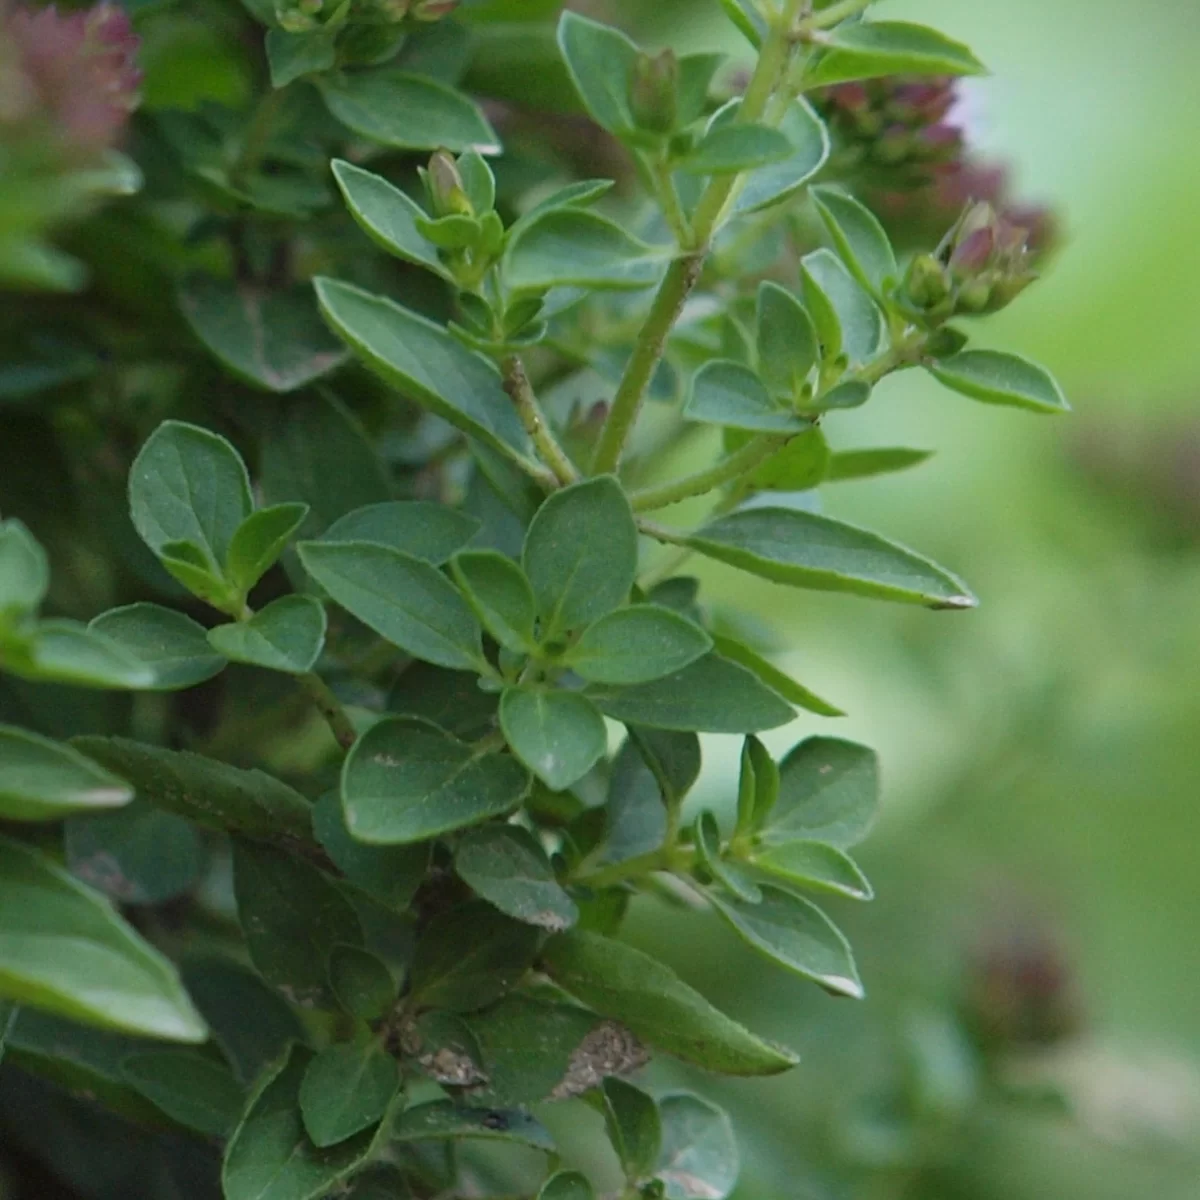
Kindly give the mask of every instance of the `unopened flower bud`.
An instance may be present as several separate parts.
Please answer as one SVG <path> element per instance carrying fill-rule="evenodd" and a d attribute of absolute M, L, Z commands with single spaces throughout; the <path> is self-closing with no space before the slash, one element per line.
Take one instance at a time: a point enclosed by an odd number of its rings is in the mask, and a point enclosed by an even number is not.
<path fill-rule="evenodd" d="M 904 287 L 907 298 L 917 307 L 923 309 L 932 309 L 945 301 L 951 295 L 951 284 L 945 269 L 935 256 L 926 254 L 914 258 L 907 271 Z"/>
<path fill-rule="evenodd" d="M 474 209 L 464 187 L 463 181 L 454 158 L 444 151 L 439 151 L 432 156 L 424 176 L 434 217 L 457 215 L 474 216 Z"/>
<path fill-rule="evenodd" d="M 985 278 L 979 278 L 968 283 L 960 289 L 957 295 L 957 308 L 964 313 L 980 314 L 988 311 L 992 298 L 993 282 Z"/>
<path fill-rule="evenodd" d="M 960 282 L 976 276 L 988 266 L 996 249 L 996 230 L 991 226 L 976 229 L 959 242 L 952 251 L 949 265 L 953 276 Z"/>
<path fill-rule="evenodd" d="M 673 50 L 667 49 L 654 57 L 641 52 L 635 61 L 631 78 L 629 101 L 634 120 L 640 128 L 654 133 L 665 134 L 673 130 L 677 120 L 677 94 L 679 79 L 679 65 Z"/>

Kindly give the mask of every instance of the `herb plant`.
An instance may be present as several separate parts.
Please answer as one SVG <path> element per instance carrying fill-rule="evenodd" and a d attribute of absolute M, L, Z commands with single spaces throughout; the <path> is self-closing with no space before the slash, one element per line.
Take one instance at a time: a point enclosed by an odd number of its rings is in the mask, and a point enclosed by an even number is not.
<path fill-rule="evenodd" d="M 0 80 L 18 100 L 0 109 L 0 281 L 26 296 L 3 315 L 0 571 L 0 981 L 9 1068 L 45 1078 L 155 1132 L 136 1151 L 168 1180 L 147 1196 L 211 1194 L 235 1200 L 513 1195 L 585 1200 L 597 1185 L 558 1154 L 536 1111 L 578 1097 L 600 1112 L 623 1178 L 621 1197 L 724 1198 L 737 1184 L 737 1146 L 723 1113 L 695 1094 L 652 1095 L 626 1079 L 657 1052 L 724 1075 L 773 1075 L 798 1062 L 619 936 L 635 896 L 700 905 L 779 967 L 841 997 L 863 996 L 858 967 L 821 899 L 871 900 L 872 888 L 848 852 L 869 832 L 880 788 L 874 752 L 829 734 L 805 738 L 778 762 L 757 735 L 837 708 L 776 668 L 684 570 L 701 558 L 773 583 L 948 611 L 976 605 L 967 585 L 923 555 L 820 512 L 820 488 L 917 465 L 921 450 L 832 450 L 890 375 L 919 368 L 962 397 L 1049 413 L 1067 408 L 1054 379 L 1022 357 L 970 345 L 971 322 L 1008 305 L 1035 277 L 1041 227 L 972 189 L 934 234 L 893 239 L 896 213 L 953 184 L 961 145 L 941 134 L 956 78 L 983 72 L 971 51 L 935 30 L 869 15 L 870 0 L 721 0 L 754 56 L 745 77 L 718 55 L 645 50 L 616 28 L 540 0 L 243 0 L 129 7 L 159 60 L 186 8 L 245 75 L 244 95 L 193 103 L 171 71 L 147 65 L 147 104 L 116 149 L 136 96 L 138 38 L 125 11 L 1 8 Z M 734 825 L 684 807 L 701 770 L 700 734 L 744 736 Z M 538 1152 L 497 1161 L 495 1141 Z"/>

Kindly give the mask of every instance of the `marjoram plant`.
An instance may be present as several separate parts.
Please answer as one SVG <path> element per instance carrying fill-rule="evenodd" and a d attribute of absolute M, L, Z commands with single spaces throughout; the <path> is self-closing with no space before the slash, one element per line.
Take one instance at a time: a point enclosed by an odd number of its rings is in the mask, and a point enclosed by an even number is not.
<path fill-rule="evenodd" d="M 145 1195 L 290 1200 L 511 1196 L 585 1200 L 613 1187 L 562 1161 L 540 1116 L 549 1102 L 581 1100 L 600 1113 L 620 1170 L 619 1196 L 717 1200 L 736 1188 L 739 1155 L 727 1116 L 699 1095 L 652 1095 L 626 1079 L 657 1053 L 727 1076 L 767 1076 L 793 1068 L 797 1055 L 749 1030 L 619 933 L 632 898 L 703 908 L 778 967 L 841 997 L 864 995 L 850 945 L 817 901 L 870 900 L 872 888 L 848 853 L 871 827 L 880 788 L 874 752 L 831 735 L 808 736 L 777 762 L 758 734 L 838 709 L 783 673 L 683 568 L 699 559 L 772 583 L 947 611 L 976 605 L 955 575 L 887 538 L 821 514 L 819 489 L 916 465 L 926 454 L 906 448 L 832 450 L 894 373 L 921 370 L 964 398 L 1049 413 L 1068 407 L 1048 372 L 1018 356 L 970 346 L 974 320 L 1003 308 L 1035 278 L 1045 221 L 1011 208 L 968 159 L 952 113 L 957 78 L 984 70 L 968 48 L 929 28 L 875 17 L 870 0 L 720 0 L 754 61 L 643 49 L 620 30 L 549 0 L 184 0 L 67 12 L 0 5 L 0 278 L 5 287 L 0 378 L 0 991 L 6 1064 L 31 1097 L 70 1092 L 151 1132 L 129 1152 Z M 183 9 L 244 66 L 245 95 L 172 102 L 172 73 L 146 58 L 146 105 L 136 115 L 139 34 L 162 55 Z M 684 806 L 701 770 L 701 734 L 744 736 L 734 822 Z"/>

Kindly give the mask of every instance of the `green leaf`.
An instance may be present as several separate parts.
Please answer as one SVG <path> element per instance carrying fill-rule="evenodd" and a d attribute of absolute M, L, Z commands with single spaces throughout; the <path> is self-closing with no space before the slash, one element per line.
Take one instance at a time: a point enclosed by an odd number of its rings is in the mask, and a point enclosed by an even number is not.
<path fill-rule="evenodd" d="M 350 1183 L 348 1191 L 344 1193 L 343 1200 L 412 1200 L 412 1194 L 405 1173 L 398 1167 L 384 1163 L 370 1165 L 356 1175 Z"/>
<path fill-rule="evenodd" d="M 692 1094 L 678 1093 L 663 1097 L 659 1102 L 662 1126 L 662 1148 L 655 1174 L 664 1183 L 666 1200 L 725 1200 L 736 1187 L 740 1170 L 737 1142 L 728 1116 L 716 1106 Z"/>
<path fill-rule="evenodd" d="M 639 755 L 656 780 L 664 798 L 671 806 L 680 804 L 699 778 L 702 762 L 700 743 L 696 734 L 688 732 L 674 732 L 631 726 L 629 730 L 631 740 L 636 744 Z"/>
<path fill-rule="evenodd" d="M 435 725 L 456 737 L 469 741 L 476 740 L 494 731 L 497 727 L 499 694 L 481 689 L 481 680 L 475 672 L 448 671 L 428 664 L 414 663 L 397 680 L 388 699 L 389 711 L 401 715 L 420 718 Z"/>
<path fill-rule="evenodd" d="M 102 815 L 72 818 L 66 823 L 65 838 L 68 865 L 74 875 L 123 904 L 160 904 L 187 893 L 196 885 L 207 863 L 206 849 L 195 827 L 178 816 L 155 809 L 141 799 L 117 812 Z"/>
<path fill-rule="evenodd" d="M 748 172 L 733 204 L 733 215 L 748 215 L 789 199 L 821 170 L 831 153 L 830 139 L 824 124 L 805 100 L 797 99 L 789 107 L 778 127 L 792 145 L 789 157 L 777 163 L 757 167 Z M 740 106 L 740 101 L 735 100 L 714 117 L 714 125 L 718 117 L 723 121 L 733 120 Z"/>
<path fill-rule="evenodd" d="M 153 681 L 146 690 L 175 691 L 192 687 L 218 675 L 226 665 L 226 660 L 211 648 L 205 628 L 182 613 L 150 603 L 137 603 L 100 614 L 90 622 L 88 628 L 120 646 L 128 654 L 153 672 Z"/>
<path fill-rule="evenodd" d="M 515 653 L 530 653 L 535 645 L 536 604 L 530 583 L 519 565 L 497 551 L 468 551 L 456 555 L 451 562 L 452 572 L 460 590 L 486 630 L 502 647 Z"/>
<path fill-rule="evenodd" d="M 363 1130 L 377 1125 L 387 1111 L 399 1088 L 400 1076 L 398 1064 L 377 1042 L 372 1039 L 357 1043 L 330 1046 L 319 1053 L 307 1067 L 299 1093 L 299 1102 L 306 1132 L 316 1147 L 327 1148 L 339 1144 Z"/>
<path fill-rule="evenodd" d="M 418 842 L 511 812 L 522 801 L 530 784 L 528 773 L 512 757 L 478 750 L 438 730 L 402 717 L 380 721 L 361 737 L 346 759 L 340 784 L 347 825 L 354 839 L 373 844 L 394 845 Z"/>
<path fill-rule="evenodd" d="M 690 174 L 709 175 L 735 173 L 785 161 L 793 154 L 793 146 L 789 138 L 778 129 L 753 123 L 740 122 L 720 123 L 711 126 L 694 150 L 678 163 L 679 169 Z"/>
<path fill-rule="evenodd" d="M 776 582 L 818 590 L 836 591 L 942 609 L 972 608 L 978 602 L 958 579 L 923 557 L 873 533 L 815 514 L 783 507 L 759 507 L 723 517 L 686 538 L 687 545 L 710 557 Z"/>
<path fill-rule="evenodd" d="M 266 35 L 265 44 L 272 86 L 276 89 L 282 88 L 302 77 L 331 69 L 336 64 L 336 29 L 319 28 L 301 32 L 290 32 L 280 29 L 269 29 Z"/>
<path fill-rule="evenodd" d="M 713 639 L 717 651 L 724 657 L 752 671 L 759 680 L 792 704 L 807 711 L 826 717 L 838 717 L 846 715 L 844 711 L 831 704 L 804 687 L 751 648 L 738 640 L 724 635 L 714 634 Z"/>
<path fill-rule="evenodd" d="M 312 812 L 313 829 L 318 840 L 335 865 L 351 883 L 387 907 L 397 911 L 406 911 L 424 879 L 429 859 L 429 847 L 425 845 L 381 846 L 369 845 L 354 839 L 346 826 L 340 793 L 328 792 L 318 801 Z"/>
<path fill-rule="evenodd" d="M 329 980 L 334 996 L 345 1011 L 359 1020 L 372 1021 L 382 1018 L 391 1011 L 397 998 L 396 984 L 387 965 L 372 953 L 355 946 L 343 945 L 334 947 L 330 955 Z"/>
<path fill-rule="evenodd" d="M 309 838 L 311 809 L 304 797 L 286 784 L 258 770 L 243 770 L 191 752 L 167 750 L 122 738 L 88 737 L 72 739 L 75 747 L 133 785 L 141 799 L 208 828 L 251 836 L 287 835 L 303 841 Z"/>
<path fill-rule="evenodd" d="M 846 380 L 823 394 L 811 405 L 812 409 L 818 412 L 852 409 L 860 407 L 870 399 L 872 392 L 872 385 L 860 380 Z"/>
<path fill-rule="evenodd" d="M 559 985 L 598 1012 L 624 1024 L 649 1045 L 698 1066 L 729 1075 L 771 1075 L 787 1070 L 798 1061 L 790 1052 L 766 1042 L 712 1007 L 702 996 L 678 978 L 670 968 L 632 947 L 594 933 L 575 932 L 554 937 L 543 950 L 544 968 Z"/>
<path fill-rule="evenodd" d="M 757 348 L 759 368 L 763 382 L 772 395 L 791 404 L 800 397 L 812 371 L 820 361 L 820 346 L 813 320 L 800 301 L 779 285 L 765 280 L 760 286 L 757 297 Z"/>
<path fill-rule="evenodd" d="M 758 904 L 763 898 L 762 891 L 739 864 L 725 861 L 722 857 L 720 831 L 714 814 L 708 809 L 697 816 L 694 828 L 694 839 L 701 864 L 714 879 L 740 900 L 750 904 Z"/>
<path fill-rule="evenodd" d="M 495 154 L 501 147 L 496 133 L 475 103 L 461 92 L 429 78 L 389 67 L 368 70 L 322 77 L 317 82 L 329 112 L 352 131 L 369 140 L 400 149 L 432 151 L 442 149 L 456 154 L 472 149 Z"/>
<path fill-rule="evenodd" d="M 405 1032 L 403 1049 L 407 1058 L 415 1063 L 427 1077 L 440 1084 L 475 1088 L 486 1082 L 487 1076 L 482 1067 L 482 1056 L 477 1041 L 464 1018 L 453 1013 L 435 1010 L 426 1012 L 409 1024 Z"/>
<path fill-rule="evenodd" d="M 292 674 L 303 674 L 311 670 L 322 652 L 326 630 L 325 610 L 319 601 L 310 596 L 290 595 L 274 601 L 258 612 L 249 621 L 224 625 L 208 631 L 208 640 L 217 651 L 229 660 Z"/>
<path fill-rule="evenodd" d="M 836 452 L 831 456 L 826 481 L 830 483 L 857 480 L 905 470 L 925 462 L 933 455 L 933 451 L 903 448 L 875 448 Z"/>
<path fill-rule="evenodd" d="M 387 546 L 364 543 L 306 542 L 299 546 L 300 558 L 306 570 L 337 603 L 378 634 L 415 657 L 451 669 L 486 669 L 481 640 L 482 630 L 474 614 L 450 581 L 431 564 Z"/>
<path fill-rule="evenodd" d="M 628 498 L 615 477 L 602 476 L 556 491 L 545 501 L 530 524 L 524 545 L 523 564 L 534 591 L 542 621 L 541 639 L 544 643 L 574 628 L 585 627 L 619 606 L 627 599 L 635 579 L 637 567 L 637 532 Z"/>
<path fill-rule="evenodd" d="M 682 732 L 747 733 L 773 728 L 789 723 L 794 717 L 793 709 L 775 692 L 762 684 L 750 671 L 711 652 L 683 670 L 651 683 L 624 687 L 592 685 L 585 694 L 608 716 L 624 723 Z"/>
<path fill-rule="evenodd" d="M 501 729 L 513 753 L 553 791 L 563 791 L 580 780 L 607 751 L 607 732 L 602 715 L 588 699 L 579 693 L 559 690 L 526 690 L 511 687 L 503 693 L 500 705 Z"/>
<path fill-rule="evenodd" d="M 411 971 L 411 1004 L 420 1008 L 439 1008 L 468 1013 L 484 1007 L 512 989 L 532 964 L 541 934 L 534 926 L 509 918 L 484 901 L 477 899 L 430 920 L 416 949 Z"/>
<path fill-rule="evenodd" d="M 602 1084 L 600 1097 L 607 1133 L 628 1182 L 635 1184 L 647 1178 L 653 1173 L 660 1156 L 662 1141 L 662 1126 L 657 1104 L 647 1093 L 617 1077 L 608 1077 Z"/>
<path fill-rule="evenodd" d="M 366 364 L 412 401 L 419 403 L 461 430 L 511 458 L 524 463 L 529 441 L 495 368 L 436 325 L 388 300 L 339 281 L 321 278 L 314 281 L 324 318 Z"/>
<path fill-rule="evenodd" d="M 413 1142 L 480 1140 L 513 1142 L 549 1153 L 554 1150 L 554 1142 L 548 1131 L 528 1113 L 488 1109 L 460 1108 L 448 1100 L 418 1105 L 407 1109 L 395 1124 L 391 1132 L 391 1141 L 402 1144 Z"/>
<path fill-rule="evenodd" d="M 930 28 L 906 22 L 863 22 L 842 24 L 831 34 L 831 46 L 805 75 L 805 87 L 827 86 L 853 80 L 876 78 L 895 74 L 916 75 L 982 75 L 987 70 L 966 46 Z"/>
<path fill-rule="evenodd" d="M 132 520 L 140 536 L 156 554 L 172 543 L 187 542 L 198 548 L 215 571 L 225 562 L 234 534 L 253 508 L 248 474 L 240 455 L 227 440 L 207 430 L 173 420 L 162 423 L 143 446 L 130 469 L 129 496 Z"/>
<path fill-rule="evenodd" d="M 242 1120 L 226 1148 L 222 1173 L 224 1200 L 322 1200 L 367 1161 L 375 1141 L 373 1132 L 364 1132 L 338 1146 L 323 1150 L 313 1145 L 306 1132 L 300 1107 L 300 1090 L 313 1058 L 312 1051 L 293 1045 L 285 1059 L 273 1065 L 259 1082 Z"/>
<path fill-rule="evenodd" d="M 363 542 L 387 546 L 437 566 L 444 564 L 456 551 L 470 542 L 480 530 L 480 522 L 473 517 L 444 505 L 426 501 L 399 501 L 372 505 L 350 512 L 332 524 L 321 537 L 324 542 Z"/>
<path fill-rule="evenodd" d="M 452 280 L 452 274 L 442 263 L 436 246 L 420 233 L 416 222 L 426 218 L 424 210 L 406 194 L 385 179 L 342 160 L 336 158 L 332 164 L 333 174 L 352 216 L 365 233 L 385 252 L 431 271 L 443 279 Z"/>
<path fill-rule="evenodd" d="M 738 29 L 756 49 L 760 48 L 767 33 L 767 23 L 753 0 L 721 0 L 721 4 L 730 19 Z"/>
<path fill-rule="evenodd" d="M 571 79 L 587 111 L 598 124 L 617 136 L 628 135 L 636 130 L 629 100 L 635 62 L 639 52 L 637 46 L 619 30 L 588 19 L 573 12 L 564 12 L 558 27 L 558 44 Z"/>
<path fill-rule="evenodd" d="M 761 902 L 753 904 L 709 892 L 709 898 L 714 907 L 740 937 L 761 954 L 798 975 L 811 980 L 833 993 L 859 999 L 865 994 L 848 944 L 842 934 L 815 905 L 781 888 L 764 883 Z"/>
<path fill-rule="evenodd" d="M 524 223 L 511 235 L 503 263 L 504 280 L 512 292 L 542 292 L 554 287 L 578 287 L 590 289 L 636 290 L 654 285 L 660 279 L 665 259 L 661 252 L 628 234 L 621 226 L 593 212 L 575 206 L 552 209 Z"/>
<path fill-rule="evenodd" d="M 806 255 L 801 263 L 806 302 L 823 345 L 825 359 L 831 359 L 844 352 L 852 365 L 864 364 L 879 352 L 885 341 L 885 332 L 882 314 L 873 300 L 859 285 L 839 259 L 830 250 L 822 249 Z M 834 316 L 840 333 L 836 350 L 831 348 Z"/>
<path fill-rule="evenodd" d="M 693 378 L 691 390 L 684 414 L 689 420 L 709 423 L 751 432 L 778 433 L 800 432 L 810 427 L 812 423 L 776 401 L 756 374 L 747 367 L 729 360 L 714 360 L 703 365 Z"/>
<path fill-rule="evenodd" d="M 243 1091 L 227 1066 L 203 1053 L 189 1050 L 162 1050 L 136 1053 L 124 1059 L 121 1065 L 121 1074 L 128 1084 L 174 1121 L 208 1137 L 223 1138 L 230 1133 L 240 1118 L 244 1101 Z"/>
<path fill-rule="evenodd" d="M 1016 355 L 988 350 L 968 350 L 940 362 L 929 364 L 928 369 L 943 385 L 961 394 L 986 403 L 1022 408 L 1041 413 L 1070 412 L 1070 406 L 1057 381 L 1042 367 Z"/>
<path fill-rule="evenodd" d="M 327 976 L 328 959 L 335 945 L 361 943 L 363 933 L 353 908 L 333 883 L 311 864 L 261 844 L 237 841 L 233 849 L 234 883 L 238 912 L 252 962 L 264 979 L 275 986 L 293 1003 L 303 1008 L 329 1007 L 332 1001 Z"/>
<path fill-rule="evenodd" d="M 900 274 L 894 250 L 881 224 L 871 211 L 847 193 L 833 187 L 824 186 L 811 189 L 813 200 L 839 255 L 858 283 L 882 301 L 889 287 L 899 280 Z"/>
<path fill-rule="evenodd" d="M 8 839 L 0 839 L 0 998 L 46 1010 L 76 1020 L 126 1032 L 185 1042 L 202 1042 L 207 1035 L 204 1023 L 187 997 L 173 965 L 122 921 L 102 898 L 30 849 Z"/>
<path fill-rule="evenodd" d="M 528 831 L 516 826 L 488 825 L 468 832 L 458 844 L 454 858 L 456 872 L 477 894 L 505 914 L 515 919 L 556 932 L 569 928 L 578 920 L 578 908 L 557 881 L 554 871 L 540 844 Z"/>
<path fill-rule="evenodd" d="M 780 775 L 778 767 L 770 753 L 757 737 L 749 737 L 744 741 L 740 766 L 736 832 L 739 837 L 753 833 L 764 824 L 777 802 L 780 789 Z"/>
<path fill-rule="evenodd" d="M 255 511 L 237 529 L 230 544 L 226 566 L 226 574 L 230 582 L 243 593 L 248 593 L 282 554 L 293 536 L 305 521 L 310 511 L 305 503 L 285 503 Z"/>
<path fill-rule="evenodd" d="M 783 844 L 799 839 L 821 841 L 841 849 L 854 846 L 865 838 L 874 820 L 879 802 L 879 769 L 876 753 L 864 746 L 833 738 L 815 737 L 799 743 L 782 762 L 779 802 L 764 833 L 764 839 L 771 844 Z"/>
<path fill-rule="evenodd" d="M 650 682 L 684 669 L 712 649 L 712 639 L 697 625 L 669 609 L 657 605 L 639 604 L 616 610 L 589 627 L 562 660 L 582 677 L 594 683 L 621 685 Z"/>
<path fill-rule="evenodd" d="M 5 660 L 3 669 L 21 677 L 40 682 L 64 683 L 80 687 L 107 689 L 139 689 L 152 687 L 156 679 L 153 669 L 132 655 L 116 642 L 78 622 L 64 620 L 40 621 L 22 654 Z"/>
<path fill-rule="evenodd" d="M 586 1176 L 576 1171 L 558 1172 L 546 1182 L 538 1193 L 537 1200 L 595 1200 L 595 1192 Z"/>
<path fill-rule="evenodd" d="M 134 792 L 126 783 L 70 747 L 12 726 L 0 725 L 0 818 L 6 821 L 54 821 L 73 813 L 121 807 L 133 800 Z"/>
<path fill-rule="evenodd" d="M 259 285 L 193 276 L 180 287 L 179 301 L 183 314 L 195 335 L 230 372 L 246 383 L 274 393 L 287 393 L 307 385 L 336 369 L 346 360 L 346 351 L 322 324 L 306 283 L 274 291 Z"/>
<path fill-rule="evenodd" d="M 0 522 L 0 619 L 7 614 L 24 615 L 36 612 L 45 596 L 49 586 L 50 576 L 48 560 L 44 550 L 21 521 L 10 519 Z"/>
<path fill-rule="evenodd" d="M 815 426 L 791 438 L 784 446 L 747 476 L 739 486 L 742 492 L 777 491 L 793 493 L 809 491 L 817 487 L 824 481 L 830 456 L 828 445 L 820 426 Z M 727 447 L 731 450 L 737 448 L 727 436 Z"/>
<path fill-rule="evenodd" d="M 872 900 L 874 893 L 869 882 L 851 858 L 835 847 L 819 841 L 800 840 L 771 847 L 754 855 L 753 861 L 756 868 L 787 884 L 824 891 L 862 901 Z"/>

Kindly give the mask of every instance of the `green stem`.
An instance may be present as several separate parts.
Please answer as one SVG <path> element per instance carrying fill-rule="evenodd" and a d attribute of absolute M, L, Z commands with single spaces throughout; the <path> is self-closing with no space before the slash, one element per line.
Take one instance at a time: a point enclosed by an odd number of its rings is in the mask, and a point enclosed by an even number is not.
<path fill-rule="evenodd" d="M 876 0 L 841 0 L 807 19 L 805 26 L 811 29 L 828 29 L 865 10 L 873 4 Z"/>
<path fill-rule="evenodd" d="M 550 469 L 558 485 L 565 486 L 578 481 L 578 471 L 557 441 L 537 400 L 520 356 L 511 355 L 503 363 L 504 389 L 513 401 L 524 426 L 542 459 Z"/>
<path fill-rule="evenodd" d="M 230 173 L 231 179 L 236 183 L 242 183 L 260 164 L 268 146 L 271 134 L 283 100 L 285 89 L 271 89 L 261 99 L 243 133 L 241 152 Z"/>
<path fill-rule="evenodd" d="M 687 870 L 695 861 L 695 852 L 692 847 L 664 846 L 657 850 L 622 862 L 609 865 L 576 877 L 572 882 L 594 888 L 605 888 L 632 881 L 644 876 L 658 872 Z"/>
<path fill-rule="evenodd" d="M 325 720 L 339 746 L 344 750 L 349 751 L 357 741 L 357 733 L 343 706 L 322 678 L 313 671 L 297 677 L 300 686 Z"/>
<path fill-rule="evenodd" d="M 708 469 L 633 493 L 630 499 L 635 512 L 654 511 L 694 497 L 702 496 L 753 471 L 779 450 L 789 439 L 790 435 L 765 434 L 754 438 L 737 451 Z"/>
<path fill-rule="evenodd" d="M 683 209 L 677 187 L 671 173 L 669 161 L 664 157 L 657 157 L 649 168 L 655 185 L 655 189 L 667 220 L 681 248 L 685 248 L 692 244 L 693 234 L 689 220 Z"/>

